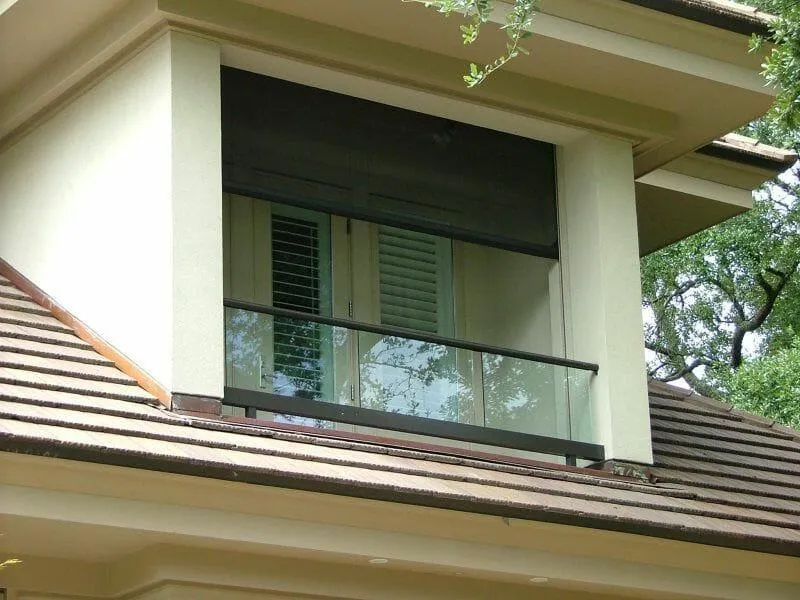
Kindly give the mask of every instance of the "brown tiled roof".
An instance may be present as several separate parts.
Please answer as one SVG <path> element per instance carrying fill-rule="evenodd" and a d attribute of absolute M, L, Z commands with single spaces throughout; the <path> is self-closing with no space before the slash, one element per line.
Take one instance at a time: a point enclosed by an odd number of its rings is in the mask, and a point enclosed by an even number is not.
<path fill-rule="evenodd" d="M 729 133 L 696 150 L 697 153 L 758 167 L 780 173 L 792 166 L 797 160 L 799 155 L 794 151 L 772 146 L 762 143 L 755 139 L 733 133 Z"/>
<path fill-rule="evenodd" d="M 749 36 L 753 34 L 769 36 L 769 25 L 775 17 L 751 6 L 738 2 L 733 2 L 729 0 L 622 0 L 626 2 L 709 25 Z"/>
<path fill-rule="evenodd" d="M 163 408 L 155 399 L 5 279 L 0 276 L 0 450 L 36 454 L 301 489 L 605 529 L 800 556 L 800 433 L 778 427 L 764 420 L 665 386 L 653 385 L 651 400 L 656 457 L 651 482 L 616 477 L 600 471 L 514 464 L 398 448 L 390 445 L 339 439 L 174 414 Z"/>

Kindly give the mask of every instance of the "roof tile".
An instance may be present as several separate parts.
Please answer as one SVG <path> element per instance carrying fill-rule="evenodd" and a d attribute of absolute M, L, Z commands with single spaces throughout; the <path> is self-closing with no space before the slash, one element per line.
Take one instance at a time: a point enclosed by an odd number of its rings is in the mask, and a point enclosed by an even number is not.
<path fill-rule="evenodd" d="M 777 552 L 800 555 L 800 434 L 684 390 L 654 383 L 651 403 L 655 461 L 652 483 L 612 476 L 600 471 L 575 471 L 518 464 L 452 456 L 354 440 L 333 439 L 272 428 L 266 423 L 254 426 L 177 415 L 151 405 L 156 400 L 62 324 L 0 276 L 0 449 L 121 463 L 129 461 L 140 466 L 259 483 L 502 514 L 635 532 L 646 527 L 655 534 L 740 547 L 771 547 Z"/>

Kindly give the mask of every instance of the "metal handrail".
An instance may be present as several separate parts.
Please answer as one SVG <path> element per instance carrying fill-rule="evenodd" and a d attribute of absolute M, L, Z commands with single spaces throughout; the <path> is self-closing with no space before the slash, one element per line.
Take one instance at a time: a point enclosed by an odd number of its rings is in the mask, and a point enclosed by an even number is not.
<path fill-rule="evenodd" d="M 456 339 L 434 334 L 422 333 L 415 330 L 393 326 L 369 324 L 349 319 L 330 317 L 232 299 L 224 299 L 224 307 L 232 308 L 326 325 L 377 334 L 405 338 L 422 342 L 453 347 L 466 350 L 549 364 L 557 366 L 572 368 L 598 373 L 600 367 L 596 364 L 488 345 Z"/>

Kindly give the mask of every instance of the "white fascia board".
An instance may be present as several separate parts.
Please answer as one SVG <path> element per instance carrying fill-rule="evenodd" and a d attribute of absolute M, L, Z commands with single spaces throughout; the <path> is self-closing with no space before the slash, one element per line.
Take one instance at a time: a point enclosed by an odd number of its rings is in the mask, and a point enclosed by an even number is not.
<path fill-rule="evenodd" d="M 752 208 L 753 202 L 751 190 L 731 186 L 663 169 L 658 169 L 637 179 L 637 182 L 675 192 L 713 200 L 719 202 L 741 207 L 747 209 Z"/>
<path fill-rule="evenodd" d="M 408 569 L 471 573 L 480 578 L 524 581 L 531 576 L 533 564 L 537 576 L 595 589 L 625 590 L 649 597 L 653 594 L 695 594 L 707 599 L 746 600 L 756 598 L 795 599 L 796 584 L 706 572 L 692 571 L 668 566 L 640 564 L 601 557 L 554 553 L 542 550 L 465 541 L 436 536 L 340 525 L 225 510 L 194 507 L 157 502 L 2 484 L 0 488 L 4 518 L 33 520 L 44 526 L 47 522 L 59 522 L 73 527 L 98 526 L 156 536 L 160 544 L 199 545 L 206 548 L 229 548 L 235 546 L 269 553 L 333 558 L 363 564 L 375 555 Z M 152 586 L 167 580 L 212 585 L 215 571 L 202 564 L 190 570 L 178 561 L 171 565 L 168 556 L 151 556 L 150 568 L 138 569 L 148 580 L 135 582 L 137 586 Z M 113 597 L 126 595 L 132 590 L 116 588 L 115 583 L 132 583 L 126 576 L 110 583 L 105 595 Z M 517 526 L 517 522 L 504 524 L 498 518 L 498 528 Z"/>
<path fill-rule="evenodd" d="M 534 34 L 645 63 L 731 86 L 774 96 L 776 92 L 765 85 L 763 77 L 757 70 L 655 43 L 541 12 L 534 16 Z M 505 25 L 510 6 L 501 3 L 489 19 L 498 25 Z"/>

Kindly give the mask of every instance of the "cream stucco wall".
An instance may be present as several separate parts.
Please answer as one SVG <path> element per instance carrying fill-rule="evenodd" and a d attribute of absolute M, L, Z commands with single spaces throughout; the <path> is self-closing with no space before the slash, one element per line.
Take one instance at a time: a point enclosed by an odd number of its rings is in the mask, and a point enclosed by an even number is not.
<path fill-rule="evenodd" d="M 184 34 L 166 33 L 0 155 L 0 255 L 170 391 L 222 395 L 221 238 L 218 46 Z"/>
<path fill-rule="evenodd" d="M 583 139 L 560 148 L 558 154 L 562 260 L 565 283 L 565 308 L 568 351 L 577 358 L 597 363 L 601 367 L 591 383 L 591 414 L 595 440 L 604 444 L 607 458 L 652 464 L 652 453 L 641 306 L 641 291 L 632 150 L 626 142 L 587 134 Z"/>

